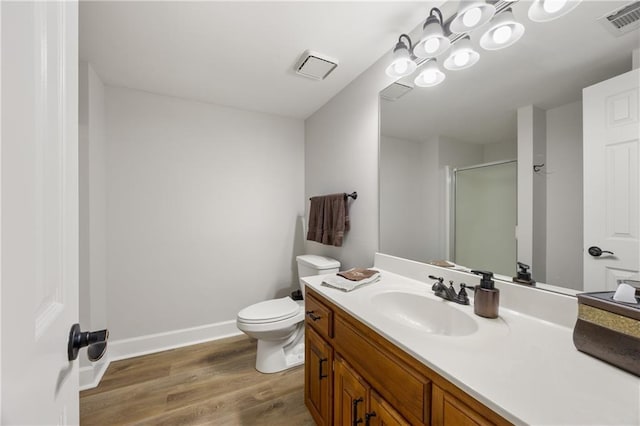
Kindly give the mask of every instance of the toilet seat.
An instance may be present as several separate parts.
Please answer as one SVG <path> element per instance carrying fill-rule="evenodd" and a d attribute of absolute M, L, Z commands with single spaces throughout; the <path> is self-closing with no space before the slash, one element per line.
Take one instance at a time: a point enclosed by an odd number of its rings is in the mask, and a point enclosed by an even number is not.
<path fill-rule="evenodd" d="M 257 303 L 243 309 L 237 314 L 237 320 L 245 324 L 255 324 L 270 323 L 285 320 L 294 316 L 299 313 L 301 309 L 301 305 L 297 303 L 287 296 L 283 298 L 269 300 Z"/>

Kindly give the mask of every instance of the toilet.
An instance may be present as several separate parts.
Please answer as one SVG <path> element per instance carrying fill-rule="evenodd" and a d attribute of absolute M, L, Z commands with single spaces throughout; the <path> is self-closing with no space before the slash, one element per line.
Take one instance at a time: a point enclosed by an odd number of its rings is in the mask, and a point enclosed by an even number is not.
<path fill-rule="evenodd" d="M 290 296 L 282 298 L 269 300 L 257 303 L 242 309 L 237 315 L 237 328 L 257 340 L 257 346 L 256 369 L 263 373 L 275 373 L 302 364 L 304 360 L 304 300 L 294 301 Z M 339 271 L 340 264 L 337 260 L 322 256 L 314 255 L 301 255 L 296 257 L 299 277 L 335 273 Z M 299 279 L 301 291 L 304 299 L 304 286 Z"/>

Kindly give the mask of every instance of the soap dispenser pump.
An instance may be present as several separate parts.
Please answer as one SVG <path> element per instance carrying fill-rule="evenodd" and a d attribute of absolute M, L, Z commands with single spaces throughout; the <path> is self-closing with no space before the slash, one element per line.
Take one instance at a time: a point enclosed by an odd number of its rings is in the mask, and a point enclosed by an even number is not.
<path fill-rule="evenodd" d="M 517 276 L 512 278 L 514 282 L 526 285 L 535 286 L 536 282 L 532 278 L 531 274 L 529 271 L 530 266 L 518 261 L 517 263 L 518 267 Z"/>
<path fill-rule="evenodd" d="M 479 286 L 476 287 L 474 298 L 474 314 L 487 318 L 497 318 L 499 309 L 499 289 L 495 288 L 495 284 L 493 280 L 493 273 L 487 271 L 471 270 L 472 273 L 482 276 Z"/>

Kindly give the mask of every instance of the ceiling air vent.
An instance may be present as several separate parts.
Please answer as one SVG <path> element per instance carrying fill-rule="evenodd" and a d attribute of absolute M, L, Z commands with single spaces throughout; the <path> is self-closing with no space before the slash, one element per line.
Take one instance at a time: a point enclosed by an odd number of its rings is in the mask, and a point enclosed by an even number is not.
<path fill-rule="evenodd" d="M 407 93 L 412 90 L 412 87 L 407 85 L 395 82 L 388 86 L 380 92 L 380 96 L 384 99 L 390 101 L 394 101 L 398 99 Z"/>
<path fill-rule="evenodd" d="M 338 65 L 337 61 L 324 55 L 308 50 L 306 50 L 302 55 L 295 67 L 296 73 L 306 77 L 321 80 L 325 79 Z"/>
<path fill-rule="evenodd" d="M 637 1 L 618 9 L 604 16 L 598 20 L 611 34 L 617 37 L 639 28 L 640 26 L 640 1 Z"/>

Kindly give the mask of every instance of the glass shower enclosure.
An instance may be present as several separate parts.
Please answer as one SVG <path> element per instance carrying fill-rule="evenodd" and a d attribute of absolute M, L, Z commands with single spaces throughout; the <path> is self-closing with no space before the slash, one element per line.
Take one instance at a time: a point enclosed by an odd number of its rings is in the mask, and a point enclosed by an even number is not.
<path fill-rule="evenodd" d="M 517 161 L 511 160 L 454 169 L 452 181 L 453 192 L 452 196 L 451 251 L 455 263 L 474 269 L 487 270 L 501 275 L 514 276 L 516 269 L 517 171 Z"/>

